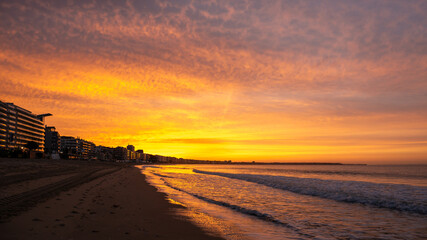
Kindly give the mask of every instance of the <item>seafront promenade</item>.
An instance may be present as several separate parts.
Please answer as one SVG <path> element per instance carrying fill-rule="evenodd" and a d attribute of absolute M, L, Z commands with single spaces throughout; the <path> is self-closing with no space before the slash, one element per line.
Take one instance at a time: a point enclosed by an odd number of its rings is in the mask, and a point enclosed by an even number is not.
<path fill-rule="evenodd" d="M 165 194 L 159 192 L 145 181 L 145 177 L 138 168 L 131 165 L 95 162 L 16 159 L 0 159 L 0 209 L 1 215 L 0 230 L 3 239 L 222 239 L 206 232 L 183 217 L 178 215 L 177 211 L 182 210 L 182 206 L 172 204 L 167 201 Z"/>

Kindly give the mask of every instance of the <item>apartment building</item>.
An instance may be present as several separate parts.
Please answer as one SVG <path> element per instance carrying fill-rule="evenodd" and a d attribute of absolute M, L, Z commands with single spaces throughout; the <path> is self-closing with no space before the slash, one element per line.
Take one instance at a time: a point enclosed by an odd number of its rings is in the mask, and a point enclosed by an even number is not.
<path fill-rule="evenodd" d="M 0 101 L 0 147 L 5 148 L 24 148 L 25 144 L 31 141 L 36 142 L 39 146 L 39 148 L 35 150 L 42 152 L 44 148 L 44 118 L 52 115 L 50 114 L 35 115 L 30 111 L 13 104 Z"/>
<path fill-rule="evenodd" d="M 50 127 L 46 126 L 45 129 L 44 148 L 45 153 L 50 153 L 48 154 L 55 153 L 59 153 L 60 149 L 60 142 L 61 142 L 60 138 L 60 134 L 57 132 L 55 127 Z"/>
<path fill-rule="evenodd" d="M 61 141 L 61 151 L 68 156 L 69 159 L 89 159 L 95 156 L 95 144 L 89 141 L 87 141 L 83 139 L 77 138 L 70 136 L 62 136 L 60 137 Z"/>
<path fill-rule="evenodd" d="M 73 159 L 78 158 L 78 150 L 79 146 L 77 138 L 70 136 L 61 136 L 60 139 L 60 144 L 61 152 L 65 154 L 69 159 Z"/>
<path fill-rule="evenodd" d="M 118 147 L 114 148 L 114 150 L 113 155 L 114 159 L 121 161 L 128 161 L 129 159 L 129 158 L 128 154 L 129 150 L 123 147 Z"/>

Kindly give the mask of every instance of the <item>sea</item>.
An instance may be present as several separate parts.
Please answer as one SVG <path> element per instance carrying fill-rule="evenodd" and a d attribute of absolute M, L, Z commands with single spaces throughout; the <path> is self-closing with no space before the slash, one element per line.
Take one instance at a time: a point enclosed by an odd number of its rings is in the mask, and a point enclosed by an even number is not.
<path fill-rule="evenodd" d="M 261 239 L 427 239 L 427 165 L 260 165 L 210 165 L 206 164 L 194 165 L 163 165 L 141 166 L 142 173 L 146 175 L 148 182 L 162 192 L 166 193 L 172 203 L 184 206 L 177 212 L 210 232 L 231 240 L 240 239 L 244 240 Z"/>

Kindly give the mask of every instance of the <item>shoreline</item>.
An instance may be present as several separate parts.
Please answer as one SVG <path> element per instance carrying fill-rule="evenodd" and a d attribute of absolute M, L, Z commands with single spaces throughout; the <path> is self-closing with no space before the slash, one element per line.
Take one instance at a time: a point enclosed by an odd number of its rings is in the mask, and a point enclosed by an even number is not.
<path fill-rule="evenodd" d="M 177 214 L 177 210 L 182 209 L 182 206 L 170 203 L 166 198 L 166 194 L 159 192 L 146 181 L 146 176 L 142 174 L 140 169 L 134 166 L 128 166 L 117 171 L 71 188 L 41 202 L 29 209 L 0 223 L 0 230 L 3 239 L 197 239 L 219 240 L 224 238 L 207 232 L 187 218 Z"/>

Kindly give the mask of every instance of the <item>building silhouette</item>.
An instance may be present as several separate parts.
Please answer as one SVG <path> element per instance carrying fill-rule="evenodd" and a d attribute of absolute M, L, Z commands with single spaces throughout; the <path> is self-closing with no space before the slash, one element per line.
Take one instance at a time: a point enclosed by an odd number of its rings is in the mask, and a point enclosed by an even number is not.
<path fill-rule="evenodd" d="M 59 153 L 60 149 L 60 142 L 61 144 L 60 138 L 60 134 L 57 132 L 55 127 L 50 127 L 46 126 L 45 129 L 44 148 L 45 153 L 51 154 L 54 153 Z"/>
<path fill-rule="evenodd" d="M 51 116 L 51 114 L 35 115 L 30 111 L 13 104 L 0 101 L 0 147 L 10 149 L 15 148 L 19 148 L 23 149 L 28 142 L 33 142 L 37 143 L 39 147 L 34 150 L 41 152 L 44 150 L 44 136 L 45 132 L 44 125 L 44 118 L 47 116 Z"/>
<path fill-rule="evenodd" d="M 94 157 L 95 155 L 95 144 L 89 141 L 84 140 L 77 137 L 77 138 L 70 136 L 61 136 L 60 139 L 61 139 L 60 144 L 62 153 L 68 157 L 66 158 L 73 159 L 90 159 Z"/>

